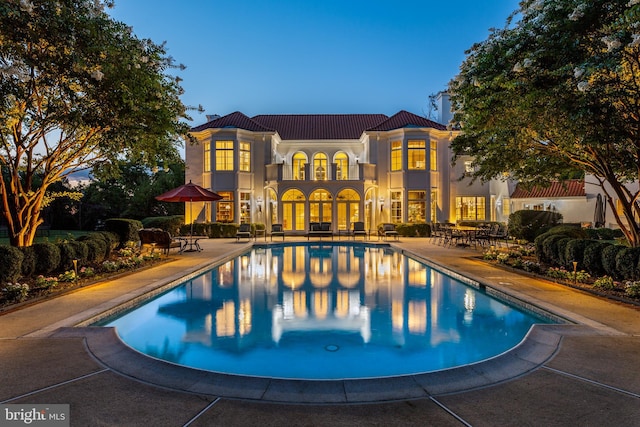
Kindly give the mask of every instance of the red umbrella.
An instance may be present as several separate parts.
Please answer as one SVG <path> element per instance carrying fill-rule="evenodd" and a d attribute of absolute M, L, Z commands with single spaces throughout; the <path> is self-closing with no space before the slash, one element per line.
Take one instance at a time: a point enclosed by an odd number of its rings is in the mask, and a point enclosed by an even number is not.
<path fill-rule="evenodd" d="M 155 197 L 158 201 L 173 202 L 190 202 L 190 209 L 192 208 L 192 202 L 197 201 L 216 201 L 222 199 L 223 197 L 196 184 L 192 184 L 191 180 L 188 184 L 185 184 L 175 188 Z M 193 217 L 190 210 L 190 215 L 192 219 L 191 228 L 191 233 L 193 236 Z"/>

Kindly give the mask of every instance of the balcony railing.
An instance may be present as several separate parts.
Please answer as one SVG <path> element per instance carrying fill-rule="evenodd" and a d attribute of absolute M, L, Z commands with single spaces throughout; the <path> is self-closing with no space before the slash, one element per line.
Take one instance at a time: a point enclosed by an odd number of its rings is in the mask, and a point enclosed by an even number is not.
<path fill-rule="evenodd" d="M 267 181 L 282 181 L 297 180 L 308 181 L 325 180 L 334 181 L 347 180 L 351 181 L 376 180 L 376 165 L 357 163 L 349 166 L 346 178 L 333 163 L 328 171 L 320 170 L 316 172 L 312 171 L 310 164 L 305 164 L 303 169 L 295 173 L 291 164 L 270 164 L 265 166 L 266 171 L 265 176 Z"/>

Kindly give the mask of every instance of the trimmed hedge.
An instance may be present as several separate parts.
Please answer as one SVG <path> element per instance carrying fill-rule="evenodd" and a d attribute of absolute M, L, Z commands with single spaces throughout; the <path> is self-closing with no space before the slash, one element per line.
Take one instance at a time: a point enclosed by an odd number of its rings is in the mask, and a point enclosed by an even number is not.
<path fill-rule="evenodd" d="M 60 250 L 58 246 L 52 243 L 46 242 L 32 244 L 32 247 L 35 251 L 37 262 L 34 274 L 39 274 L 46 275 L 56 270 L 60 264 L 61 255 L 60 254 Z"/>
<path fill-rule="evenodd" d="M 36 253 L 32 245 L 27 247 L 21 247 L 20 249 L 23 253 L 24 257 L 22 261 L 22 265 L 21 269 L 22 273 L 22 277 L 29 277 L 34 275 L 36 269 L 37 259 Z"/>
<path fill-rule="evenodd" d="M 569 266 L 572 262 L 576 261 L 578 262 L 577 269 L 582 270 L 586 269 L 584 258 L 584 253 L 587 247 L 593 243 L 593 240 L 583 239 L 573 239 L 568 242 L 565 248 L 564 256 L 565 264 L 563 265 Z"/>
<path fill-rule="evenodd" d="M 564 236 L 563 238 L 557 241 L 556 245 L 556 249 L 555 258 L 552 258 L 551 261 L 554 265 L 559 266 L 567 266 L 571 264 L 571 260 L 567 259 L 565 255 L 566 255 L 566 249 L 569 243 L 575 240 L 574 238 Z"/>
<path fill-rule="evenodd" d="M 403 223 L 401 224 L 396 224 L 396 230 L 400 236 L 407 237 L 431 237 L 431 228 L 430 224 L 424 223 Z"/>
<path fill-rule="evenodd" d="M 0 283 L 11 282 L 16 281 L 21 276 L 22 270 L 22 263 L 24 256 L 23 252 L 19 249 L 15 247 L 6 245 L 0 245 L 0 267 Z"/>
<path fill-rule="evenodd" d="M 562 215 L 556 212 L 546 211 L 522 210 L 513 213 L 509 216 L 508 225 L 508 231 L 509 235 L 517 239 L 522 239 L 533 242 L 537 236 L 545 232 L 550 228 L 561 223 L 562 219 Z"/>
<path fill-rule="evenodd" d="M 640 277 L 640 273 L 638 270 L 638 262 L 640 259 L 640 248 L 630 248 L 626 247 L 617 253 L 615 260 L 616 264 L 616 270 L 622 279 L 635 280 Z"/>
<path fill-rule="evenodd" d="M 175 215 L 173 216 L 150 217 L 145 218 L 141 220 L 144 228 L 159 228 L 170 233 L 170 234 L 174 235 L 178 234 L 181 227 L 184 223 L 184 215 Z"/>
<path fill-rule="evenodd" d="M 142 222 L 138 220 L 119 218 L 114 218 L 105 220 L 105 230 L 115 233 L 119 238 L 119 246 L 124 247 L 126 243 L 132 241 L 137 242 L 139 239 L 138 230 L 143 228 Z"/>
<path fill-rule="evenodd" d="M 583 262 L 586 270 L 593 276 L 602 276 L 606 274 L 606 271 L 604 269 L 602 261 L 602 251 L 608 246 L 612 245 L 609 243 L 590 240 L 591 243 L 585 248 L 583 255 Z"/>
<path fill-rule="evenodd" d="M 607 275 L 608 275 L 614 278 L 621 278 L 621 277 L 617 270 L 616 263 L 616 258 L 618 253 L 627 247 L 620 245 L 611 245 L 603 249 L 602 254 L 602 265 Z"/>

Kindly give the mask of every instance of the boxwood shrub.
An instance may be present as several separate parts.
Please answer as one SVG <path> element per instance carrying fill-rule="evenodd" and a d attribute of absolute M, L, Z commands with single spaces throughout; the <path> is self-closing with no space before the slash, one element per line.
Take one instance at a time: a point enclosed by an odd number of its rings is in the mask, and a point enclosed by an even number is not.
<path fill-rule="evenodd" d="M 640 276 L 638 269 L 638 262 L 640 258 L 640 248 L 632 248 L 626 247 L 616 254 L 616 269 L 622 280 L 634 280 L 639 278 Z"/>
<path fill-rule="evenodd" d="M 602 254 L 602 265 L 607 275 L 617 279 L 621 279 L 621 277 L 617 270 L 616 263 L 616 257 L 618 253 L 626 248 L 625 246 L 613 244 L 603 249 Z"/>
<path fill-rule="evenodd" d="M 149 217 L 140 220 L 144 228 L 159 228 L 165 231 L 167 231 L 173 235 L 177 235 L 181 227 L 184 223 L 184 215 L 175 215 L 173 216 Z"/>
<path fill-rule="evenodd" d="M 24 256 L 23 252 L 19 249 L 15 247 L 7 245 L 0 245 L 0 264 L 2 267 L 0 270 L 0 284 L 3 283 L 16 281 L 22 275 L 22 263 Z"/>
<path fill-rule="evenodd" d="M 105 230 L 115 233 L 119 238 L 119 247 L 125 247 L 126 243 L 132 241 L 137 242 L 139 239 L 138 230 L 143 228 L 142 222 L 138 220 L 119 218 L 113 218 L 105 220 Z"/>
<path fill-rule="evenodd" d="M 587 268 L 584 261 L 584 252 L 587 247 L 593 243 L 593 241 L 588 239 L 573 239 L 568 242 L 564 250 L 564 255 L 565 265 L 568 266 L 575 261 L 579 262 L 577 266 L 578 270 L 583 270 Z"/>
<path fill-rule="evenodd" d="M 31 245 L 26 247 L 21 247 L 20 249 L 23 253 L 24 257 L 22 261 L 22 266 L 21 268 L 23 277 L 30 277 L 34 275 L 36 267 L 37 261 L 37 257 L 34 249 Z"/>
<path fill-rule="evenodd" d="M 562 266 L 566 267 L 571 264 L 570 260 L 566 258 L 566 248 L 570 242 L 576 240 L 573 238 L 564 236 L 564 237 L 556 242 L 556 246 L 555 257 L 550 260 L 552 264 L 554 264 L 558 266 Z"/>
<path fill-rule="evenodd" d="M 37 261 L 34 274 L 39 274 L 46 275 L 58 269 L 60 262 L 60 250 L 57 245 L 48 242 L 34 243 L 32 246 L 35 252 Z"/>
<path fill-rule="evenodd" d="M 537 236 L 545 232 L 550 228 L 562 222 L 562 215 L 556 212 L 528 210 L 521 210 L 512 213 L 509 217 L 508 224 L 508 231 L 509 235 L 517 239 L 522 239 L 533 242 Z"/>
<path fill-rule="evenodd" d="M 606 274 L 606 272 L 603 266 L 603 251 L 607 246 L 611 246 L 612 243 L 590 240 L 583 253 L 583 260 L 584 268 L 593 276 L 602 276 Z"/>

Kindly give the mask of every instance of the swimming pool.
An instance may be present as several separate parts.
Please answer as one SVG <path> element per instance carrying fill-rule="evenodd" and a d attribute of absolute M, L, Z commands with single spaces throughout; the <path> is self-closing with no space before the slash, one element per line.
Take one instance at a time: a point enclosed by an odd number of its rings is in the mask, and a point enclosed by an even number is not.
<path fill-rule="evenodd" d="M 255 247 L 250 251 L 220 265 L 129 312 L 102 324 L 115 327 L 122 341 L 142 353 L 177 364 L 216 372 L 274 378 L 322 380 L 385 377 L 431 372 L 481 361 L 503 353 L 519 343 L 533 324 L 546 321 L 493 298 L 387 246 L 350 243 L 295 243 Z"/>

